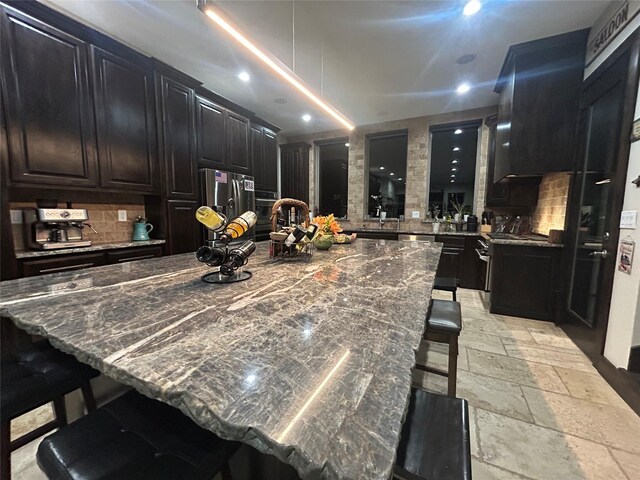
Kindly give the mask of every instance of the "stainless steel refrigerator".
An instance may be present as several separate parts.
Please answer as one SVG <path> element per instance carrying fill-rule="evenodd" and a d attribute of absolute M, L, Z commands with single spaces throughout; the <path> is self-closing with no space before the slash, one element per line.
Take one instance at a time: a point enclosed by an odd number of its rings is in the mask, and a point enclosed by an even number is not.
<path fill-rule="evenodd" d="M 223 214 L 230 220 L 248 210 L 255 211 L 254 177 L 250 176 L 212 169 L 200 169 L 201 199 L 202 205 L 206 205 Z M 241 243 L 249 239 L 255 240 L 255 226 L 231 244 Z M 204 239 L 210 241 L 217 241 L 220 235 L 210 231 L 203 226 L 204 231 Z"/>

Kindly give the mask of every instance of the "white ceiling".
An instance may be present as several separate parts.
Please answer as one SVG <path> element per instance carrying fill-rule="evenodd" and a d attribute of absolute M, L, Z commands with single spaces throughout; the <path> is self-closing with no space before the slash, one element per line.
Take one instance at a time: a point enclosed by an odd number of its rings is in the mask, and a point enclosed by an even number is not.
<path fill-rule="evenodd" d="M 591 26 L 610 2 L 595 0 L 486 0 L 480 13 L 470 17 L 461 16 L 463 1 L 295 1 L 222 1 L 216 3 L 248 36 L 291 68 L 330 103 L 357 125 L 456 111 L 497 104 L 497 97 L 492 90 L 509 45 Z M 154 1 L 146 0 L 42 0 L 47 4 L 191 75 L 204 83 L 205 87 L 249 109 L 283 129 L 286 134 L 308 133 L 339 128 L 339 124 L 313 106 L 297 92 L 256 61 L 197 9 L 195 0 Z M 469 81 L 475 86 L 465 97 L 455 94 L 455 87 L 462 81 Z M 465 65 L 456 64 L 457 57 L 469 53 L 477 55 L 475 61 Z M 250 71 L 252 78 L 248 84 L 240 81 L 236 75 L 242 70 Z M 307 125 L 300 120 L 303 113 L 310 113 L 314 118 Z M 286 98 L 287 104 L 274 103 L 275 98 Z M 294 16 L 295 20 L 295 69 L 294 62 Z"/>

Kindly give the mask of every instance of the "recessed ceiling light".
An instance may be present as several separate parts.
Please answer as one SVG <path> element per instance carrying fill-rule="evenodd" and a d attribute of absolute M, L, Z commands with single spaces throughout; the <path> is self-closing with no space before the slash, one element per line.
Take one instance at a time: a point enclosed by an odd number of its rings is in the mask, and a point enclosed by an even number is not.
<path fill-rule="evenodd" d="M 459 134 L 463 133 L 463 130 L 461 129 L 456 129 L 454 132 L 454 134 Z"/>
<path fill-rule="evenodd" d="M 269 52 L 258 47 L 252 42 L 236 27 L 229 21 L 225 17 L 218 8 L 214 7 L 211 0 L 202 0 L 197 3 L 197 7 L 213 21 L 216 25 L 222 29 L 237 42 L 250 52 L 278 75 L 291 85 L 312 102 L 349 130 L 353 130 L 355 127 L 345 116 L 332 106 L 313 93 L 310 87 L 306 85 L 304 81 Z"/>
<path fill-rule="evenodd" d="M 455 167 L 451 169 L 451 171 L 456 172 L 458 169 Z"/>
<path fill-rule="evenodd" d="M 384 170 L 386 168 L 382 166 L 378 168 L 381 170 Z"/>
<path fill-rule="evenodd" d="M 457 164 L 459 161 L 456 159 L 455 158 L 452 162 L 452 164 Z"/>
<path fill-rule="evenodd" d="M 311 115 L 307 114 L 305 114 L 302 116 L 302 120 L 305 122 L 309 122 L 311 119 Z"/>
<path fill-rule="evenodd" d="M 459 94 L 465 94 L 470 91 L 471 87 L 468 83 L 462 83 L 457 87 L 456 92 Z"/>
<path fill-rule="evenodd" d="M 467 64 L 475 60 L 476 56 L 475 54 L 464 54 L 456 59 L 455 63 L 460 65 Z"/>
<path fill-rule="evenodd" d="M 454 183 L 454 182 L 453 178 L 450 182 L 450 183 Z"/>
<path fill-rule="evenodd" d="M 238 74 L 238 78 L 242 81 L 244 82 L 248 82 L 249 81 L 251 77 L 250 76 L 246 71 L 243 71 Z"/>
<path fill-rule="evenodd" d="M 390 176 L 394 176 L 395 174 L 392 172 L 389 173 Z"/>
<path fill-rule="evenodd" d="M 344 147 L 349 147 L 350 145 L 349 141 L 348 143 L 347 141 L 344 145 L 346 146 Z"/>
<path fill-rule="evenodd" d="M 403 179 L 399 177 L 397 180 L 400 181 Z"/>
<path fill-rule="evenodd" d="M 475 14 L 480 10 L 482 5 L 480 1 L 478 0 L 470 0 L 465 6 L 463 10 L 463 14 L 466 16 L 470 16 Z"/>
<path fill-rule="evenodd" d="M 460 148 L 456 146 L 456 147 L 453 148 L 453 151 L 456 152 L 460 151 Z"/>
<path fill-rule="evenodd" d="M 451 178 L 455 178 L 456 175 L 455 174 L 451 174 Z"/>

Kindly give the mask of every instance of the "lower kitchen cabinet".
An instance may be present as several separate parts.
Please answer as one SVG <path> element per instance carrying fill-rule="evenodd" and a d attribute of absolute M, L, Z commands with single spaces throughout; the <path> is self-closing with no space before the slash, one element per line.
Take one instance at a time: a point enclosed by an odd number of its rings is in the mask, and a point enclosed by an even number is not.
<path fill-rule="evenodd" d="M 483 290 L 484 286 L 486 269 L 486 264 L 480 260 L 476 252 L 477 242 L 480 236 L 474 236 L 436 235 L 436 241 L 443 243 L 443 247 L 436 275 L 440 277 L 452 277 L 458 279 L 458 285 L 463 288 Z"/>
<path fill-rule="evenodd" d="M 27 277 L 75 270 L 105 265 L 105 257 L 104 252 L 96 252 L 98 253 L 77 254 L 40 258 L 21 261 L 21 266 L 22 276 Z"/>
<path fill-rule="evenodd" d="M 490 306 L 491 313 L 509 315 L 544 320 L 553 321 L 556 313 L 556 308 L 561 294 L 560 275 L 562 248 L 553 247 L 493 244 L 490 248 L 492 263 Z"/>
<path fill-rule="evenodd" d="M 201 228 L 195 218 L 195 212 L 200 205 L 195 201 L 184 201 L 168 200 L 168 224 L 167 233 L 168 255 L 177 254 L 181 253 L 194 252 L 201 246 L 203 241 Z"/>
<path fill-rule="evenodd" d="M 118 249 L 81 254 L 58 255 L 39 258 L 20 260 L 20 269 L 23 277 L 25 277 L 76 270 L 110 264 L 115 264 L 163 256 L 163 249 L 161 245 L 137 247 L 122 249 Z"/>

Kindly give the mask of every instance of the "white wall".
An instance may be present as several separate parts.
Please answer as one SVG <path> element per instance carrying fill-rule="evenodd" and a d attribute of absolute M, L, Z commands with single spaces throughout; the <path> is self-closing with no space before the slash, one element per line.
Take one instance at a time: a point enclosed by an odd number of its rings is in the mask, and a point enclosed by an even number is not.
<path fill-rule="evenodd" d="M 640 287 L 640 226 L 634 230 L 628 229 L 620 229 L 620 240 L 632 237 L 636 244 L 631 275 L 624 274 L 616 269 L 614 281 L 604 355 L 615 367 L 627 368 L 629 355 L 631 346 L 640 344 L 640 327 L 637 323 L 640 315 L 639 293 Z M 623 210 L 635 210 L 640 211 L 640 188 L 636 187 L 630 182 L 640 174 L 640 140 L 631 144 L 624 199 Z M 634 119 L 640 118 L 640 91 L 636 103 Z"/>

